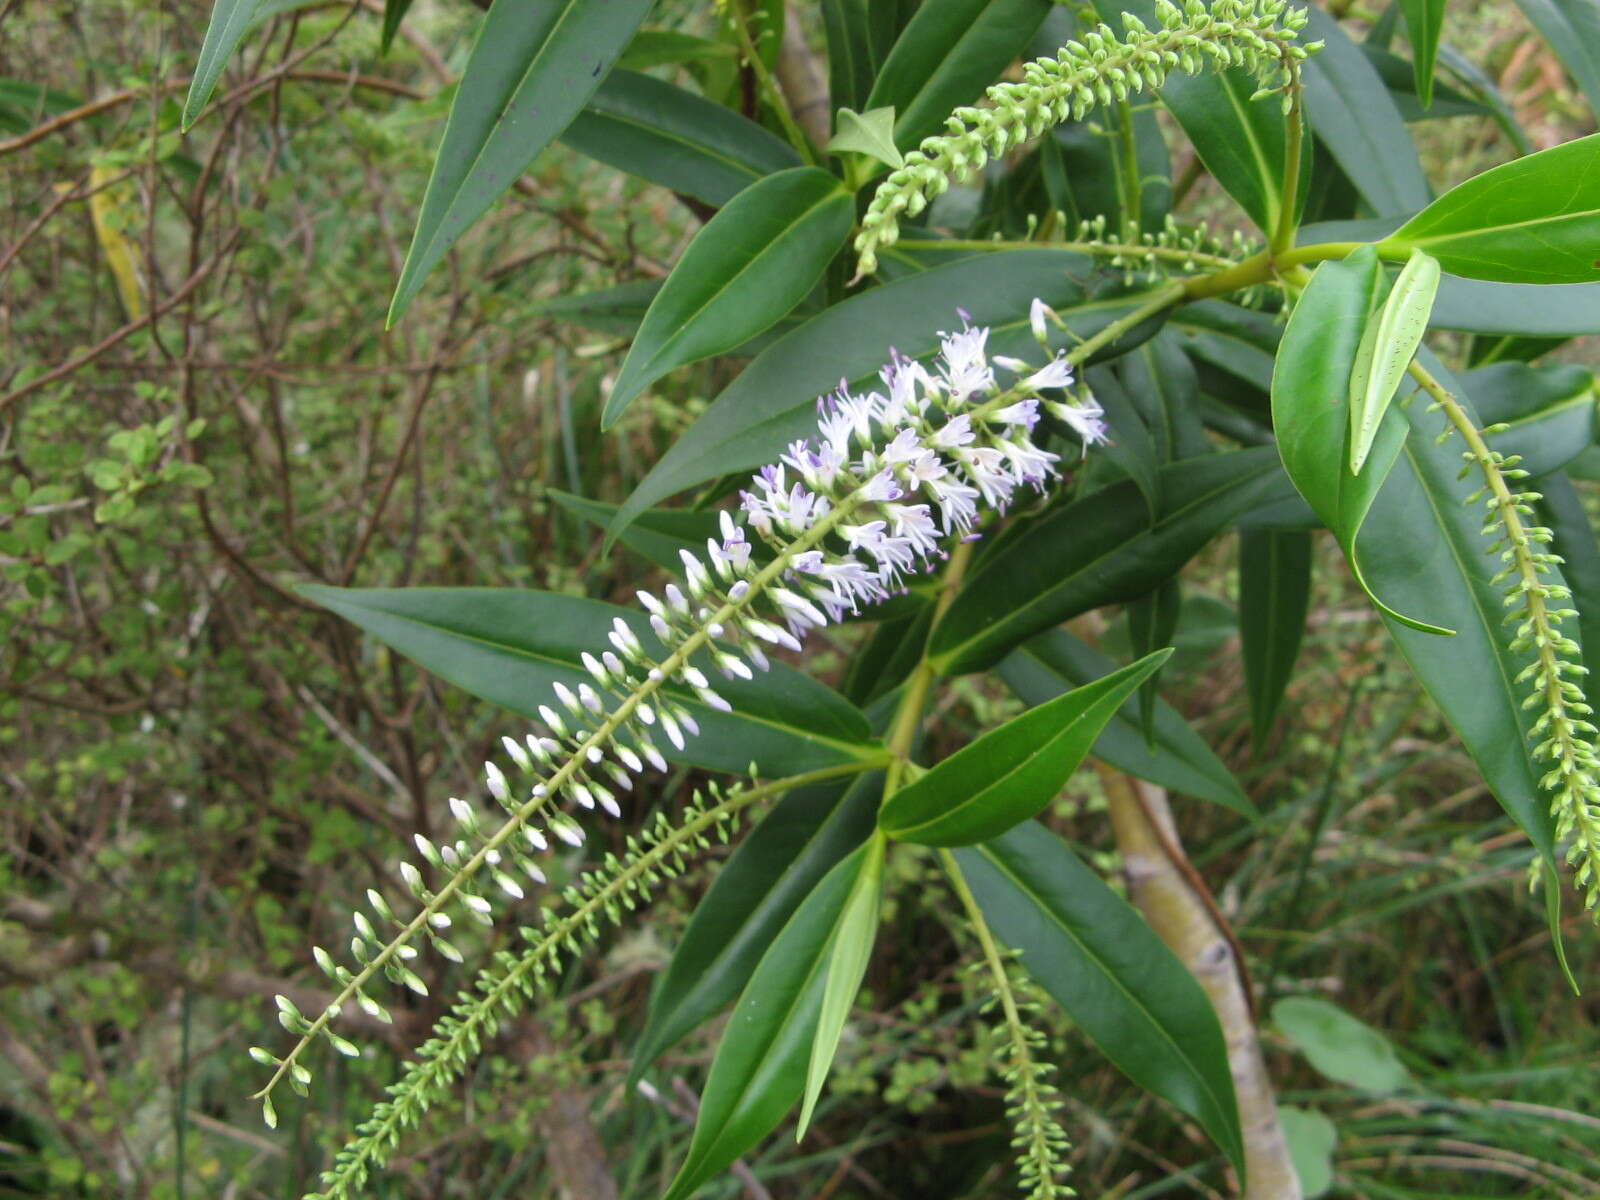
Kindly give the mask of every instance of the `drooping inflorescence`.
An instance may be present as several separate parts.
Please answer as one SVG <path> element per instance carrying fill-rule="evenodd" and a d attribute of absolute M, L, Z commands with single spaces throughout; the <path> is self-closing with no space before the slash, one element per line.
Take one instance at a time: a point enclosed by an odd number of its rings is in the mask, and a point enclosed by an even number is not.
<path fill-rule="evenodd" d="M 1531 730 L 1535 757 L 1550 766 L 1539 783 L 1549 796 L 1556 840 L 1567 843 L 1567 858 L 1574 868 L 1574 882 L 1591 910 L 1600 905 L 1600 757 L 1592 709 L 1579 682 L 1586 674 L 1578 642 L 1560 629 L 1565 621 L 1578 615 L 1568 604 L 1573 593 L 1551 574 L 1562 565 L 1562 558 L 1547 548 L 1555 536 L 1533 520 L 1540 493 L 1521 489 L 1530 473 L 1519 466 L 1520 458 L 1492 449 L 1484 439 L 1507 428 L 1493 425 L 1479 432 L 1461 404 L 1429 373 L 1414 364 L 1413 373 L 1467 444 L 1463 456 L 1484 478 L 1484 486 L 1467 498 L 1469 503 L 1486 505 L 1484 535 L 1493 539 L 1488 549 L 1505 565 L 1492 582 L 1505 587 L 1506 622 L 1514 627 L 1509 648 L 1515 653 L 1530 653 L 1534 660 L 1517 675 L 1516 683 L 1529 685 L 1523 708 L 1539 711 Z"/>
<path fill-rule="evenodd" d="M 406 918 L 375 888 L 353 918 L 352 969 L 318 947 L 313 958 L 340 990 L 321 1014 L 307 1018 L 285 997 L 277 997 L 281 1022 L 299 1041 L 281 1058 L 257 1047 L 251 1054 L 275 1072 L 259 1095 L 269 1124 L 276 1120 L 270 1093 L 282 1078 L 303 1093 L 311 1080 L 302 1053 L 320 1035 L 345 1055 L 358 1050 L 329 1027 L 345 1005 L 352 1002 L 382 1021 L 389 1015 L 370 993 L 378 975 L 425 995 L 426 985 L 409 964 L 425 939 L 450 960 L 462 956 L 447 934 L 456 918 L 493 923 L 493 894 L 521 900 L 525 881 L 545 879 L 535 857 L 554 841 L 581 846 L 585 833 L 571 810 L 598 810 L 620 817 L 620 796 L 647 767 L 666 769 L 661 740 L 680 751 L 699 728 L 682 695 L 722 711 L 729 708 L 707 671 L 744 679 L 767 666 L 769 648 L 798 650 L 807 632 L 880 601 L 941 561 L 950 538 L 972 536 L 985 510 L 1004 510 L 1022 489 L 1042 490 L 1057 472 L 1057 457 L 1033 439 L 1043 411 L 1074 430 L 1086 447 L 1105 436 L 1098 406 L 1085 396 L 1069 402 L 1044 396 L 1073 382 L 1069 364 L 1059 356 L 1040 368 L 987 353 L 988 329 L 965 326 L 945 336 L 933 370 L 895 355 L 881 373 L 883 390 L 854 394 L 845 386 L 819 401 L 817 437 L 792 444 L 778 462 L 761 470 L 742 499 L 739 519 L 726 511 L 703 556 L 683 551 L 684 581 L 638 595 L 648 622 L 615 619 L 607 646 L 582 654 L 585 680 L 553 683 L 551 701 L 537 707 L 543 730 L 503 742 L 508 768 L 487 762 L 484 788 L 505 815 L 492 824 L 478 805 L 451 798 L 456 837 L 439 845 L 418 835 L 416 849 L 439 883 L 413 862 L 399 867 L 416 909 Z M 753 528 L 774 550 L 765 564 L 754 556 L 746 531 Z M 1042 344 L 1047 310 L 1036 301 L 1031 320 Z M 1009 388 L 997 382 L 996 367 L 1015 376 Z"/>
<path fill-rule="evenodd" d="M 1286 87 L 1308 50 L 1294 39 L 1309 18 L 1286 0 L 1215 0 L 1209 7 L 1200 0 L 1187 0 L 1182 9 L 1166 0 L 1157 0 L 1158 29 L 1152 30 L 1131 13 L 1123 13 L 1125 32 L 1120 36 L 1103 23 L 1051 56 L 1026 64 L 1021 81 L 997 84 L 986 90 L 987 107 L 959 107 L 947 121 L 947 132 L 927 137 L 876 189 L 855 242 L 859 276 L 876 271 L 878 248 L 896 242 L 900 217 L 913 217 L 955 181 L 967 179 L 990 159 L 1042 135 L 1050 127 L 1143 90 L 1159 88 L 1174 68 L 1193 75 L 1206 68 L 1246 67 L 1268 88 Z"/>

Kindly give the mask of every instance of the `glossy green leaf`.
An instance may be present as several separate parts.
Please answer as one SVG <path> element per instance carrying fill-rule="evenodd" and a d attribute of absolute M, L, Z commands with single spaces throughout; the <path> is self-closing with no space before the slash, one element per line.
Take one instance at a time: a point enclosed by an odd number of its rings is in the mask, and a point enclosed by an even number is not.
<path fill-rule="evenodd" d="M 1132 656 L 1140 658 L 1172 645 L 1178 628 L 1183 599 L 1179 576 L 1173 575 L 1162 581 L 1152 592 L 1123 604 L 1123 612 Z M 1141 730 L 1147 741 L 1152 741 L 1154 734 L 1153 723 L 1161 673 L 1159 668 L 1147 677 L 1138 690 L 1138 704 Z"/>
<path fill-rule="evenodd" d="M 1518 362 L 1495 363 L 1463 374 L 1462 382 L 1486 425 L 1506 425 L 1504 430 L 1487 435 L 1489 443 L 1503 454 L 1522 458 L 1518 466 L 1536 476 L 1544 476 L 1559 470 L 1600 438 L 1600 398 L 1592 370 L 1575 364 L 1554 364 L 1538 367 Z"/>
<path fill-rule="evenodd" d="M 1178 712 L 1159 699 L 1155 705 L 1153 741 L 1146 739 L 1131 701 L 1112 717 L 1094 743 L 1092 754 L 1118 769 L 1176 792 L 1221 805 L 1252 818 L 1257 812 L 1229 770 Z M 1118 663 L 1059 628 L 1030 639 L 1000 663 L 997 673 L 1022 700 L 1031 705 L 1043 705 L 1068 690 L 1114 673 Z"/>
<path fill-rule="evenodd" d="M 917 666 L 931 625 L 934 606 L 924 603 L 913 613 L 879 623 L 864 646 L 851 656 L 841 690 L 852 702 L 865 707 L 880 699 L 901 684 Z"/>
<path fill-rule="evenodd" d="M 853 884 L 840 917 L 828 961 L 826 979 L 806 1077 L 806 1084 L 795 1140 L 803 1139 L 829 1071 L 845 1024 L 867 968 L 877 932 L 883 886 L 883 865 L 886 840 L 878 835 L 865 847 L 866 859 Z"/>
<path fill-rule="evenodd" d="M 1386 255 L 1398 256 L 1420 247 L 1439 260 L 1444 270 L 1471 278 L 1508 282 L 1557 284 L 1600 280 L 1600 134 L 1595 134 L 1501 165 L 1474 177 L 1445 193 L 1408 221 L 1379 247 Z"/>
<path fill-rule="evenodd" d="M 1138 294 L 1090 304 L 1079 279 L 1092 274 L 1092 262 L 1079 254 L 1042 249 L 971 256 L 864 292 L 831 307 L 766 348 L 671 447 L 623 505 L 612 527 L 613 535 L 636 514 L 685 489 L 739 470 L 754 469 L 772 461 L 790 441 L 815 433 L 815 399 L 838 386 L 841 378 L 874 386 L 891 346 L 914 359 L 930 356 L 939 348 L 938 330 L 956 327 L 955 305 L 965 306 L 975 324 L 991 326 L 990 351 L 1018 355 L 1038 355 L 1026 318 L 1031 300 L 1038 295 L 1064 315 L 1077 337 L 1087 336 L 1140 301 Z"/>
<path fill-rule="evenodd" d="M 880 811 L 879 828 L 894 839 L 932 846 L 969 845 L 995 837 L 1045 810 L 1087 755 L 1104 727 L 1142 681 L 1155 672 L 1171 654 L 1170 648 L 1153 653 L 1132 664 L 1026 712 L 979 738 L 888 798 Z"/>
<path fill-rule="evenodd" d="M 1264 746 L 1279 711 L 1301 644 L 1309 604 L 1313 542 L 1308 532 L 1265 529 L 1244 531 L 1241 535 L 1239 567 L 1239 622 L 1254 743 L 1258 749 Z"/>
<path fill-rule="evenodd" d="M 696 235 L 653 301 L 605 405 L 601 426 L 610 428 L 642 390 L 673 369 L 731 349 L 771 327 L 794 308 L 813 287 L 850 232 L 853 216 L 852 199 L 835 177 L 814 167 L 796 167 L 757 181 L 729 202 Z"/>
<path fill-rule="evenodd" d="M 1408 123 L 1459 116 L 1493 116 L 1493 109 L 1458 89 L 1434 80 L 1430 104 L 1425 109 L 1417 93 L 1413 62 L 1365 41 L 1359 46 L 1386 86 L 1403 120 Z M 1421 0 L 1422 3 L 1431 3 L 1435 0 Z"/>
<path fill-rule="evenodd" d="M 1095 451 L 1121 470 L 1134 482 L 1143 498 L 1152 524 L 1159 516 L 1162 504 L 1159 469 L 1166 456 L 1161 456 L 1153 433 L 1140 410 L 1111 367 L 1095 367 L 1086 372 L 1086 381 L 1103 410 L 1109 439 Z"/>
<path fill-rule="evenodd" d="M 1404 121 L 1374 67 L 1333 17 L 1313 5 L 1305 9 L 1310 19 L 1303 36 L 1308 41 L 1322 41 L 1323 48 L 1304 62 L 1305 108 L 1310 127 L 1376 214 L 1409 213 L 1429 203 L 1431 193 Z"/>
<path fill-rule="evenodd" d="M 876 70 L 872 57 L 868 7 L 866 0 L 822 0 L 821 7 L 826 40 L 829 75 L 829 99 L 834 111 L 844 108 L 860 110 L 869 95 Z"/>
<path fill-rule="evenodd" d="M 902 151 L 914 148 L 923 138 L 939 130 L 955 107 L 973 102 L 1022 51 L 1050 8 L 1049 0 L 942 0 L 935 4 L 923 4 L 905 25 L 875 80 L 865 108 L 893 107 L 896 113 L 895 142 Z"/>
<path fill-rule="evenodd" d="M 1546 858 L 1553 858 L 1552 818 L 1539 782 L 1545 768 L 1531 759 L 1529 731 L 1537 714 L 1522 707 L 1527 686 L 1516 679 L 1533 661 L 1530 654 L 1507 650 L 1503 583 L 1492 582 L 1502 563 L 1489 553 L 1479 506 L 1465 502 L 1482 480 L 1461 474 L 1460 443 L 1454 438 L 1440 446 L 1436 440 L 1445 427 L 1444 417 L 1418 401 L 1395 411 L 1411 428 L 1389 477 L 1372 506 L 1370 521 L 1384 536 L 1367 539 L 1362 551 L 1364 568 L 1375 589 L 1401 607 L 1425 612 L 1458 632 L 1448 640 L 1413 631 L 1386 617 L 1391 634 L 1419 680 L 1454 728 L 1495 796 Z M 1418 355 L 1429 371 L 1454 393 L 1476 422 L 1470 397 L 1425 347 Z"/>
<path fill-rule="evenodd" d="M 718 513 L 712 510 L 652 509 L 644 513 L 621 534 L 620 540 L 630 549 L 659 566 L 675 573 L 683 571 L 680 552 L 686 550 L 699 555 L 703 554 L 706 540 L 718 534 Z M 565 510 L 604 529 L 615 515 L 616 506 L 550 488 L 546 494 Z M 753 547 L 753 558 L 770 560 L 770 550 L 764 544 Z"/>
<path fill-rule="evenodd" d="M 1278 1118 L 1301 1189 L 1304 1200 L 1313 1200 L 1326 1194 L 1333 1182 L 1333 1156 L 1337 1143 L 1337 1132 L 1331 1121 L 1320 1112 L 1280 1105 L 1277 1110 Z"/>
<path fill-rule="evenodd" d="M 244 34 L 251 25 L 260 0 L 214 0 L 209 20 L 185 102 L 181 127 L 185 133 L 191 128 L 208 102 L 223 69 Z"/>
<path fill-rule="evenodd" d="M 674 30 L 649 27 L 638 29 L 617 61 L 616 68 L 639 72 L 657 67 L 678 64 L 726 64 L 730 69 L 738 55 L 738 49 L 730 44 Z"/>
<path fill-rule="evenodd" d="M 1424 109 L 1431 107 L 1433 99 L 1435 66 L 1445 9 L 1445 0 L 1401 0 L 1401 8 L 1406 22 L 1408 38 L 1412 46 L 1416 92 Z"/>
<path fill-rule="evenodd" d="M 1290 997 L 1278 1001 L 1271 1007 L 1271 1022 L 1300 1049 L 1314 1068 L 1330 1080 L 1376 1092 L 1392 1092 L 1404 1086 L 1410 1077 L 1386 1037 L 1330 1002 L 1312 997 Z"/>
<path fill-rule="evenodd" d="M 1519 6 L 1572 76 L 1586 96 L 1594 112 L 1600 115 L 1600 6 L 1590 0 L 1516 0 Z"/>
<path fill-rule="evenodd" d="M 651 7 L 652 0 L 619 0 L 603 5 L 574 0 L 528 3 L 523 0 L 496 0 L 485 17 L 452 105 L 388 317 L 390 325 L 404 312 L 428 275 L 455 242 L 587 104 Z"/>
<path fill-rule="evenodd" d="M 848 786 L 820 785 L 790 793 L 739 842 L 692 915 L 678 947 L 650 1003 L 645 1030 L 634 1050 L 631 1081 L 636 1081 L 658 1057 L 733 1001 L 746 985 L 763 954 L 825 874 L 872 835 L 884 777 L 880 772 L 860 776 Z"/>
<path fill-rule="evenodd" d="M 301 594 L 349 620 L 431 672 L 481 698 L 534 720 L 554 681 L 574 686 L 588 678 L 580 654 L 604 649 L 613 620 L 621 617 L 649 645 L 653 636 L 642 613 L 572 596 L 512 589 L 466 588 L 346 589 L 306 585 Z M 718 688 L 735 710 L 725 714 L 700 702 L 689 689 L 667 691 L 692 714 L 703 731 L 680 752 L 663 746 L 666 757 L 697 766 L 743 774 L 754 761 L 764 776 L 778 777 L 869 757 L 874 753 L 865 717 L 835 693 L 799 671 L 775 663 L 771 672 L 751 681 L 719 680 Z"/>
<path fill-rule="evenodd" d="M 1271 448 L 1263 447 L 1177 462 L 1161 469 L 1161 489 L 1169 504 L 1160 521 L 1151 526 L 1133 482 L 1119 482 L 1065 505 L 1028 526 L 973 571 L 931 638 L 930 657 L 940 671 L 958 674 L 987 668 L 1034 634 L 1090 609 L 1142 596 L 1177 571 L 1237 517 L 1267 502 L 1294 494 Z"/>
<path fill-rule="evenodd" d="M 1142 414 L 1151 431 L 1159 461 L 1166 463 L 1210 454 L 1214 448 L 1206 436 L 1199 417 L 1199 382 L 1192 363 L 1183 351 L 1180 340 L 1164 331 L 1120 359 L 1115 366 L 1125 389 Z"/>
<path fill-rule="evenodd" d="M 1356 365 L 1364 335 L 1374 322 L 1385 282 L 1375 251 L 1368 245 L 1341 262 L 1327 262 L 1319 266 L 1295 307 L 1282 338 L 1272 384 L 1273 422 L 1283 463 L 1294 485 L 1340 542 L 1359 584 L 1381 611 L 1424 632 L 1444 634 L 1450 629 L 1396 612 L 1368 580 L 1357 539 L 1371 507 L 1405 440 L 1406 425 L 1390 408 L 1379 424 L 1369 461 L 1359 476 L 1350 472 L 1349 382 Z"/>
<path fill-rule="evenodd" d="M 1497 283 L 1446 275 L 1442 279 L 1431 323 L 1437 328 L 1483 333 L 1543 337 L 1561 337 L 1600 333 L 1600 284 L 1539 284 Z"/>
<path fill-rule="evenodd" d="M 1439 263 L 1422 251 L 1414 251 L 1390 290 L 1376 321 L 1367 324 L 1349 384 L 1350 418 L 1349 463 L 1351 474 L 1359 474 L 1373 446 L 1378 429 L 1426 331 L 1440 277 Z"/>
<path fill-rule="evenodd" d="M 1024 968 L 1118 1068 L 1137 1084 L 1194 1118 L 1237 1167 L 1243 1164 L 1242 1136 L 1227 1055 L 1219 1022 L 1201 986 L 1130 905 L 1116 894 L 1055 835 L 1031 821 L 983 845 L 955 851 L 957 861 L 988 922 L 1000 939 L 1019 953 Z"/>
<path fill-rule="evenodd" d="M 662 1200 L 684 1200 L 775 1128 L 801 1095 L 819 1023 L 833 947 L 859 880 L 874 858 L 874 839 L 835 865 L 811 891 L 763 954 L 738 1002 L 717 1051 L 701 1099 L 697 1121 L 686 1159 Z"/>
<path fill-rule="evenodd" d="M 630 339 L 635 335 L 663 282 L 658 279 L 640 279 L 588 292 L 556 297 L 538 304 L 538 312 L 588 328 Z M 807 320 L 812 314 L 802 309 L 787 315 L 770 329 L 726 353 L 731 356 L 753 356 Z"/>
<path fill-rule="evenodd" d="M 562 134 L 561 141 L 589 157 L 718 208 L 765 176 L 800 165 L 799 155 L 789 145 L 738 113 L 655 77 L 616 68 Z"/>

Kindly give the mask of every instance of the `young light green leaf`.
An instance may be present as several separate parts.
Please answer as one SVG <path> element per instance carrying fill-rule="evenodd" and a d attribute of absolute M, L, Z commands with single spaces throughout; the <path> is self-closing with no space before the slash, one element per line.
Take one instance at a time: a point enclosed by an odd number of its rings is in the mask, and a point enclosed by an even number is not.
<path fill-rule="evenodd" d="M 1279 1000 L 1271 1008 L 1272 1023 L 1299 1048 L 1316 1070 L 1333 1081 L 1377 1092 L 1392 1092 L 1404 1086 L 1410 1078 L 1390 1042 L 1381 1034 L 1332 1003 L 1318 998 L 1296 996 Z"/>
<path fill-rule="evenodd" d="M 403 314 L 428 275 L 454 243 L 587 104 L 651 7 L 653 0 L 620 0 L 603 6 L 578 0 L 526 3 L 521 0 L 496 0 L 483 22 L 454 101 L 388 315 L 390 326 Z"/>
<path fill-rule="evenodd" d="M 1349 386 L 1351 435 L 1349 457 L 1351 475 L 1359 474 L 1369 454 L 1379 426 L 1425 333 L 1440 279 L 1439 262 L 1420 250 L 1414 250 L 1398 277 L 1375 324 L 1369 321 Z"/>
<path fill-rule="evenodd" d="M 186 132 L 193 126 L 209 99 L 224 66 L 252 22 L 261 0 L 215 0 L 185 102 L 181 124 L 182 131 Z"/>
<path fill-rule="evenodd" d="M 1258 751 L 1265 745 L 1285 693 L 1301 643 L 1309 603 L 1313 539 L 1307 530 L 1243 530 L 1240 541 L 1239 580 L 1240 594 L 1239 621 L 1254 745 Z"/>
<path fill-rule="evenodd" d="M 1243 1145 L 1239 1116 L 1223 1036 L 1215 1013 L 1196 979 L 1129 904 L 1117 895 L 1054 834 L 1030 821 L 987 843 L 954 851 L 960 867 L 996 936 L 1019 953 L 1023 967 L 1123 1073 L 1136 1083 L 1195 1119 L 1234 1164 L 1243 1165 Z"/>
<path fill-rule="evenodd" d="M 886 839 L 879 833 L 866 844 L 866 860 L 855 880 L 841 916 L 829 956 L 827 977 L 807 1071 L 805 1092 L 796 1131 L 796 1142 L 803 1140 L 834 1057 L 848 1015 L 866 971 L 878 927 L 883 881 L 882 877 Z"/>
<path fill-rule="evenodd" d="M 868 110 L 862 114 L 843 107 L 838 110 L 834 135 L 825 148 L 832 153 L 853 152 L 865 154 L 894 169 L 903 165 L 904 158 L 894 141 L 894 107 L 888 106 Z"/>
<path fill-rule="evenodd" d="M 772 326 L 794 308 L 814 286 L 850 232 L 853 214 L 851 197 L 835 177 L 815 167 L 797 167 L 760 179 L 725 205 L 697 234 L 652 302 L 605 406 L 601 427 L 609 429 L 644 388 L 673 369 L 730 350 Z"/>
<path fill-rule="evenodd" d="M 1594 134 L 1501 165 L 1465 181 L 1431 203 L 1378 246 L 1384 257 L 1400 257 L 1419 247 L 1438 259 L 1443 269 L 1457 275 L 1495 281 L 1551 284 L 1591 282 L 1600 278 L 1600 136 Z"/>
<path fill-rule="evenodd" d="M 1020 715 L 954 754 L 884 802 L 879 818 L 879 829 L 894 839 L 932 846 L 967 846 L 994 837 L 1044 811 L 1089 752 L 1102 729 L 1143 680 L 1159 669 L 1173 651 L 1169 647 Z"/>
<path fill-rule="evenodd" d="M 872 836 L 883 783 L 881 771 L 863 775 L 845 788 L 837 784 L 818 785 L 787 794 L 738 844 L 696 908 L 650 1003 L 645 1030 L 634 1050 L 630 1082 L 636 1081 L 655 1060 L 739 995 L 768 947 L 823 875 Z"/>
<path fill-rule="evenodd" d="M 1339 541 L 1358 583 L 1379 610 L 1414 629 L 1445 635 L 1453 631 L 1400 614 L 1386 604 L 1368 583 L 1356 541 L 1370 509 L 1405 440 L 1407 425 L 1392 408 L 1379 420 L 1367 468 L 1358 476 L 1348 471 L 1351 430 L 1347 412 L 1350 382 L 1366 330 L 1375 320 L 1374 310 L 1384 280 L 1375 248 L 1366 245 L 1343 261 L 1322 263 L 1299 299 L 1283 334 L 1272 378 L 1272 409 L 1278 449 L 1290 480 Z"/>
<path fill-rule="evenodd" d="M 832 953 L 860 876 L 867 871 L 875 853 L 881 854 L 881 839 L 872 839 L 830 870 L 805 899 L 767 949 L 738 1002 L 714 1058 L 702 1096 L 693 1137 L 685 1161 L 662 1200 L 684 1200 L 773 1129 L 803 1092 L 807 1064 L 815 1047 Z"/>

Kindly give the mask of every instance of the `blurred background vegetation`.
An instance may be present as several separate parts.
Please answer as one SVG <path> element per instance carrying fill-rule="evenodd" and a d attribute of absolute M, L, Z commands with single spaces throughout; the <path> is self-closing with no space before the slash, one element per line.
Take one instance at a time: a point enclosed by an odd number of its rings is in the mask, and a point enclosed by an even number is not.
<path fill-rule="evenodd" d="M 0 1196 L 297 1197 L 438 1012 L 414 997 L 379 1053 L 318 1068 L 328 1085 L 269 1134 L 258 1124 L 244 1047 L 270 1036 L 273 991 L 319 1008 L 308 946 L 341 943 L 352 897 L 392 882 L 394 846 L 432 828 L 508 723 L 297 598 L 293 583 L 525 585 L 621 599 L 648 574 L 551 501 L 551 488 L 617 501 L 721 383 L 717 366 L 683 372 L 602 439 L 596 409 L 627 332 L 557 319 L 583 291 L 661 275 L 699 223 L 688 204 L 555 147 L 470 234 L 393 332 L 381 327 L 450 92 L 479 15 L 465 0 L 419 0 L 388 56 L 378 55 L 379 1 L 269 5 L 194 133 L 178 137 L 178 108 L 210 6 L 202 0 L 0 1 Z M 1268 813 L 1260 828 L 1200 805 L 1179 811 L 1187 844 L 1243 939 L 1264 1001 L 1303 994 L 1333 1000 L 1389 1039 L 1410 1082 L 1382 1098 L 1268 1031 L 1283 1098 L 1336 1132 L 1334 1194 L 1377 1197 L 1600 1195 L 1596 1004 L 1565 989 L 1539 907 L 1523 886 L 1527 850 L 1353 593 L 1330 539 L 1322 548 L 1311 638 L 1276 741 L 1252 754 L 1232 601 L 1235 546 L 1218 545 L 1188 591 L 1181 663 L 1166 685 Z M 387 1196 L 647 1197 L 671 1173 L 716 1030 L 667 1057 L 655 1101 L 621 1085 L 649 987 L 716 858 L 571 970 L 559 999 L 503 1036 L 451 1108 L 438 1110 L 373 1192 Z M 864 1006 L 848 1030 L 837 1085 L 803 1148 L 782 1137 L 720 1190 L 727 1197 L 954 1197 L 1004 1194 L 1007 1131 L 961 950 L 947 932 L 938 875 L 908 858 Z M 1057 1016 L 1048 1016 L 1084 1196 L 1217 1196 L 1221 1175 L 1197 1132 L 1128 1085 Z M 1496 77 L 1541 145 L 1586 131 L 1583 104 L 1506 6 L 1455 4 L 1447 34 Z M 1420 139 L 1437 185 L 1509 156 L 1488 121 L 1432 121 Z M 1052 820 L 1113 872 L 1093 772 L 1082 774 Z M 944 724 L 952 747 L 1015 700 L 970 681 Z M 655 27 L 714 33 L 713 6 L 680 0 L 658 7 Z M 1567 948 L 1579 979 L 1597 978 L 1594 929 L 1573 914 Z M 733 67 L 660 70 L 704 88 L 740 86 Z M 861 629 L 845 626 L 815 663 L 836 679 Z M 680 774 L 659 802 L 687 794 Z"/>

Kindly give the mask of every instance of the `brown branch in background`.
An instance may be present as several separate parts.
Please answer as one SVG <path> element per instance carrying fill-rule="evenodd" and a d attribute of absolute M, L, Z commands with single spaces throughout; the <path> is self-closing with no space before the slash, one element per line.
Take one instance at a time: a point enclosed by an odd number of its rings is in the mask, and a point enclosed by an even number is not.
<path fill-rule="evenodd" d="M 805 35 L 805 21 L 792 2 L 785 7 L 784 34 L 776 64 L 776 78 L 796 121 L 817 147 L 825 146 L 831 137 L 832 114 L 827 75 L 819 56 L 808 45 Z"/>
<path fill-rule="evenodd" d="M 606 1166 L 607 1152 L 591 1120 L 589 1099 L 571 1085 L 552 1088 L 545 1106 L 535 1118 L 543 1138 L 542 1147 L 559 1200 L 618 1200 L 617 1186 Z M 530 1017 L 521 1021 L 512 1040 L 513 1055 L 524 1063 L 553 1056 L 558 1052 L 545 1027 Z"/>
<path fill-rule="evenodd" d="M 1222 1028 L 1241 1119 L 1247 1177 L 1244 1200 L 1299 1200 L 1302 1193 L 1278 1119 L 1274 1089 L 1266 1071 L 1239 947 L 1230 927 L 1182 850 L 1164 790 L 1103 766 L 1098 769 L 1105 786 L 1112 823 L 1132 899 L 1154 930 L 1196 977 L 1212 1003 Z"/>

